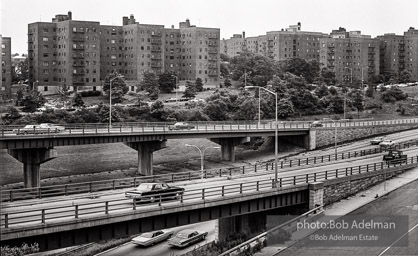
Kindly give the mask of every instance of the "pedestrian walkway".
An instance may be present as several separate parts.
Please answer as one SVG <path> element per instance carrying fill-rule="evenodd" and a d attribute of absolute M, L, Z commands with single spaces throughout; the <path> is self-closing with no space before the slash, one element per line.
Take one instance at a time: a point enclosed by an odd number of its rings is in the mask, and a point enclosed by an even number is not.
<path fill-rule="evenodd" d="M 352 196 L 340 201 L 327 206 L 324 209 L 324 215 L 329 216 L 337 216 L 346 215 L 388 193 L 418 179 L 418 168 L 415 168 L 390 179 L 367 189 L 368 190 L 361 191 Z M 284 250 L 301 239 L 309 235 L 305 230 L 292 233 L 292 237 L 291 240 L 282 245 L 269 246 L 264 248 L 259 252 L 254 255 L 258 256 L 267 256 L 280 255 L 280 251 Z"/>

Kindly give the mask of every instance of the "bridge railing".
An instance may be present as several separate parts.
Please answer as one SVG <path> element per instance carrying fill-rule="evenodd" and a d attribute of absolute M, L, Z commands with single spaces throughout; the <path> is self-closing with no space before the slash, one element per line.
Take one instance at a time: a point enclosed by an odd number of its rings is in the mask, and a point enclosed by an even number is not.
<path fill-rule="evenodd" d="M 75 219 L 106 216 L 111 213 L 121 213 L 132 210 L 140 210 L 141 213 L 159 211 L 161 208 L 154 208 L 163 204 L 165 208 L 174 208 L 181 207 L 185 202 L 186 205 L 200 203 L 206 200 L 221 200 L 241 197 L 245 194 L 248 195 L 260 193 L 260 191 L 267 192 L 282 188 L 306 184 L 313 182 L 342 178 L 352 176 L 383 170 L 389 170 L 394 167 L 401 167 L 404 169 L 412 168 L 418 166 L 418 156 L 407 158 L 406 162 L 392 163 L 379 162 L 363 165 L 324 171 L 313 173 L 281 177 L 277 181 L 276 188 L 274 187 L 275 183 L 273 179 L 265 179 L 254 181 L 240 182 L 224 185 L 205 188 L 199 188 L 187 190 L 180 197 L 180 204 L 162 200 L 169 194 L 161 194 L 155 198 L 155 202 L 138 206 L 137 204 L 132 203 L 132 199 L 124 199 L 118 198 L 106 200 L 93 199 L 89 202 L 81 203 L 75 203 L 63 205 L 57 204 L 53 206 L 37 209 L 36 206 L 26 210 L 16 210 L 5 208 L 0 209 L 0 227 L 5 229 L 10 228 L 16 225 L 36 225 L 62 221 L 70 221 Z"/>
<path fill-rule="evenodd" d="M 230 177 L 248 174 L 251 173 L 257 175 L 274 170 L 274 159 L 262 162 L 258 162 L 257 164 L 226 168 L 227 169 L 209 169 L 202 171 L 192 171 L 158 175 L 137 177 L 97 181 L 76 183 L 70 184 L 46 186 L 41 187 L 1 190 L 0 202 L 9 202 L 18 200 L 33 199 L 38 199 L 57 196 L 71 196 L 86 193 L 93 194 L 97 192 L 135 187 L 144 182 L 161 182 L 172 183 L 182 181 L 196 180 L 201 178 Z M 313 164 L 320 164 L 329 162 L 376 154 L 384 152 L 388 149 L 377 147 L 364 150 L 344 152 L 336 154 L 322 155 L 303 158 L 297 158 L 279 162 L 278 167 L 281 169 Z M 418 146 L 418 140 L 411 140 L 406 142 L 396 144 L 394 148 L 399 149 L 403 149 Z"/>
<path fill-rule="evenodd" d="M 273 235 L 274 233 L 275 232 L 281 229 L 287 228 L 288 226 L 295 225 L 293 224 L 301 221 L 301 220 L 309 218 L 313 215 L 317 215 L 323 212 L 323 206 L 321 205 L 322 206 L 318 206 L 313 209 L 306 212 L 301 215 L 287 221 L 258 235 L 253 238 L 246 241 L 220 254 L 219 256 L 239 255 L 240 252 L 244 252 L 248 249 L 252 247 L 253 244 L 259 244 L 268 239 L 269 235 Z"/>
<path fill-rule="evenodd" d="M 275 129 L 275 121 L 268 120 L 264 120 L 259 123 L 256 121 L 228 121 L 218 122 L 214 121 L 208 122 L 188 122 L 196 127 L 194 129 L 186 130 L 178 130 L 172 131 L 168 128 L 175 122 L 137 122 L 113 123 L 111 127 L 107 124 L 99 123 L 88 124 L 84 123 L 80 124 L 74 123 L 59 125 L 65 127 L 65 134 L 86 134 L 109 133 L 134 133 L 136 134 L 170 132 L 188 132 L 193 133 L 197 131 L 230 131 L 253 130 L 270 130 Z M 316 127 L 316 129 L 328 128 L 339 127 L 381 126 L 407 124 L 413 124 L 418 123 L 418 118 L 410 119 L 389 120 L 379 121 L 369 120 L 345 122 L 336 122 L 336 123 L 324 121 L 322 127 Z M 282 121 L 277 124 L 279 130 L 306 129 L 310 129 L 312 121 Z M 0 127 L 0 137 L 15 135 L 18 136 L 26 136 L 30 135 L 35 136 L 39 135 L 40 133 L 24 135 L 24 134 L 17 135 L 13 130 L 23 129 L 24 125 L 15 125 L 7 126 L 4 125 Z M 64 133 L 44 132 L 42 136 L 58 136 Z"/>

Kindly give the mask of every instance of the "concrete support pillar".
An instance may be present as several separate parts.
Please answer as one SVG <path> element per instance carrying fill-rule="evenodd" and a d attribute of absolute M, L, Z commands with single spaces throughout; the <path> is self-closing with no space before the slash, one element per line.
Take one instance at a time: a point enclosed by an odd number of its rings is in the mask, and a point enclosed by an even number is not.
<path fill-rule="evenodd" d="M 40 165 L 48 161 L 57 157 L 57 153 L 55 149 L 51 148 L 31 148 L 29 149 L 9 149 L 8 152 L 9 154 L 19 161 L 23 163 L 24 169 L 24 186 L 27 188 L 36 187 L 40 187 Z"/>
<path fill-rule="evenodd" d="M 304 139 L 304 143 L 303 147 L 308 150 L 311 150 L 316 149 L 316 129 L 310 129 L 309 131 L 309 135 L 305 136 Z"/>
<path fill-rule="evenodd" d="M 314 208 L 324 204 L 324 183 L 320 182 L 314 182 L 308 184 L 309 194 L 309 210 L 314 209 Z"/>
<path fill-rule="evenodd" d="M 231 217 L 221 218 L 216 221 L 215 234 L 217 240 L 221 241 L 225 241 L 229 237 L 235 235 L 239 233 L 244 233 L 250 236 L 257 233 L 261 232 L 265 229 L 266 225 L 266 214 L 263 212 L 257 212 L 255 213 L 235 216 Z"/>
<path fill-rule="evenodd" d="M 161 149 L 166 148 L 166 140 L 161 141 L 157 140 L 159 141 L 153 141 L 133 142 L 129 142 L 125 144 L 138 151 L 138 173 L 142 175 L 148 176 L 153 175 L 153 152 Z"/>
<path fill-rule="evenodd" d="M 235 138 L 211 138 L 210 140 L 220 145 L 221 147 L 221 156 L 222 154 L 221 160 L 226 161 L 230 161 L 234 162 L 235 160 L 235 146 L 236 146 L 240 144 L 245 143 L 250 141 L 250 137 L 239 137 Z"/>

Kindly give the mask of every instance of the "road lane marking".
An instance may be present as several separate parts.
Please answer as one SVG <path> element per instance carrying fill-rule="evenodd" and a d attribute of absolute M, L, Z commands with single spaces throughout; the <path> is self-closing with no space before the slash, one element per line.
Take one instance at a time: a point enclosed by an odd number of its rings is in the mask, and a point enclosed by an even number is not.
<path fill-rule="evenodd" d="M 387 251 L 395 244 L 405 236 L 416 228 L 418 227 L 418 224 L 417 224 L 413 227 L 407 232 L 398 239 L 383 251 L 377 256 L 381 256 Z"/>

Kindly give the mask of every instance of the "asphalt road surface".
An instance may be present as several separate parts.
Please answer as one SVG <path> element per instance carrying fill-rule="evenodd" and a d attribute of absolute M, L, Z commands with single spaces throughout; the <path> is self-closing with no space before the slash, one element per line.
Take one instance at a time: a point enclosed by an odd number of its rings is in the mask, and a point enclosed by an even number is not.
<path fill-rule="evenodd" d="M 209 232 L 205 240 L 185 248 L 174 248 L 168 245 L 167 240 L 153 246 L 145 247 L 139 246 L 132 243 L 131 242 L 124 245 L 115 249 L 99 255 L 104 256 L 121 256 L 119 255 L 128 256 L 172 256 L 185 254 L 187 252 L 192 250 L 196 247 L 201 246 L 214 240 L 215 238 L 215 221 L 210 221 L 184 226 L 169 229 L 174 231 L 174 235 L 176 235 L 178 231 L 185 229 L 195 229 L 202 232 Z"/>
<path fill-rule="evenodd" d="M 409 216 L 409 224 L 407 230 L 403 232 L 397 237 L 393 236 L 393 242 L 379 247 L 368 247 L 364 246 L 354 247 L 317 247 L 314 241 L 308 238 L 303 239 L 291 247 L 277 254 L 279 256 L 309 256 L 313 255 L 322 256 L 332 256 L 336 255 L 341 256 L 399 256 L 418 256 L 418 180 L 416 180 L 370 203 L 350 213 L 349 216 L 381 215 L 400 216 Z M 404 238 L 408 238 L 408 245 L 403 247 L 402 243 Z M 344 235 L 349 235 L 352 230 L 347 230 Z"/>

